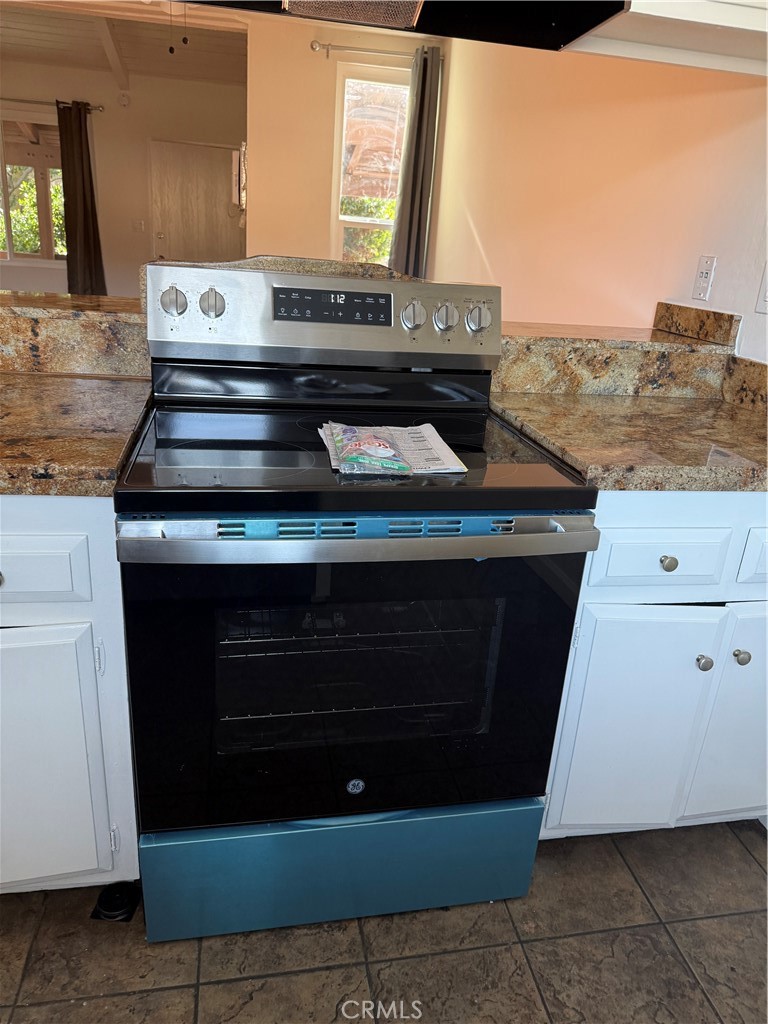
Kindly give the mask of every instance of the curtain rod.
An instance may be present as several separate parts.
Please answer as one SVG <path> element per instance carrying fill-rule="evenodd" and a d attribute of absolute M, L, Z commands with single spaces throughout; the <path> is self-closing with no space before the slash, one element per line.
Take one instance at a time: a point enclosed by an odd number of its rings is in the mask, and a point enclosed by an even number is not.
<path fill-rule="evenodd" d="M 10 104 L 14 104 L 18 103 L 27 104 L 38 106 L 56 106 L 56 101 L 50 101 L 34 100 L 15 98 L 4 98 L 0 97 L 0 102 Z M 104 105 L 96 105 L 86 104 L 87 113 L 92 113 L 93 111 L 104 112 Z M 64 103 L 63 106 L 71 107 L 71 103 Z"/>
<path fill-rule="evenodd" d="M 314 40 L 310 44 L 310 48 L 314 53 L 324 49 L 328 60 L 331 51 L 389 56 L 394 56 L 408 58 L 413 58 L 413 52 L 361 48 L 324 43 Z"/>

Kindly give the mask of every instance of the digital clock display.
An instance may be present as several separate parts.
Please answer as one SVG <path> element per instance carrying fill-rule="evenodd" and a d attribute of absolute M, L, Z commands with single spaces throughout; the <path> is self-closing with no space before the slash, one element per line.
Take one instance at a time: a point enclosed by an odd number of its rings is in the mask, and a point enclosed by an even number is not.
<path fill-rule="evenodd" d="M 319 289 L 273 287 L 273 320 L 278 321 L 363 325 L 392 327 L 392 295 L 388 293 L 349 291 L 335 291 Z"/>

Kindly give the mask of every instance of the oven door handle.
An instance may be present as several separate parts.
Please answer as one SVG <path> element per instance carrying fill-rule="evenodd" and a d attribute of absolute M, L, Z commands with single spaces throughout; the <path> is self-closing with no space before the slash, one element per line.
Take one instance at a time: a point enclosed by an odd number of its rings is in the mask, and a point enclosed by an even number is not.
<path fill-rule="evenodd" d="M 120 562 L 162 564 L 296 564 L 530 557 L 589 552 L 597 548 L 600 534 L 594 523 L 594 515 L 535 515 L 518 517 L 512 530 L 481 536 L 395 536 L 382 539 L 323 537 L 248 540 L 219 535 L 219 522 L 212 520 L 176 520 L 120 521 L 117 525 L 117 553 Z"/>

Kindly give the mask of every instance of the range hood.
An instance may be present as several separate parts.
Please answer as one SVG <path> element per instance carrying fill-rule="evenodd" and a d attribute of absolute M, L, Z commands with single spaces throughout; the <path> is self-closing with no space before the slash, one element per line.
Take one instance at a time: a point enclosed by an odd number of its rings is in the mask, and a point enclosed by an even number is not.
<path fill-rule="evenodd" d="M 429 36 L 467 39 L 549 50 L 560 50 L 624 11 L 629 2 L 606 0 L 595 2 L 531 0 L 508 2 L 477 0 L 412 0 L 289 0 L 227 0 L 212 2 L 211 6 L 232 8 L 252 12 L 271 13 L 288 18 L 302 18 L 399 31 L 413 31 Z"/>

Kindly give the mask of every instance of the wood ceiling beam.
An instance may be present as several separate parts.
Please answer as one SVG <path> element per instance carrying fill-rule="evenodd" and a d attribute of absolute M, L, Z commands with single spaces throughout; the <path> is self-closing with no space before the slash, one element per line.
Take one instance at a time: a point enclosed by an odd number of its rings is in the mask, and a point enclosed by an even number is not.
<path fill-rule="evenodd" d="M 13 8 L 23 8 L 101 18 L 120 19 L 169 25 L 172 4 L 166 0 L 151 0 L 149 4 L 134 0 L 39 0 L 19 1 L 13 3 Z M 250 13 L 233 9 L 218 9 L 174 0 L 173 7 L 174 23 L 183 21 L 185 7 L 187 27 L 246 33 L 248 29 L 248 21 L 254 16 Z"/>
<path fill-rule="evenodd" d="M 28 122 L 16 121 L 17 126 L 24 137 L 29 143 L 36 145 L 40 145 L 40 136 L 39 131 L 36 126 Z"/>
<path fill-rule="evenodd" d="M 110 66 L 113 75 L 121 92 L 129 90 L 129 74 L 126 68 L 119 50 L 118 43 L 106 18 L 95 18 L 94 21 L 98 35 Z"/>

